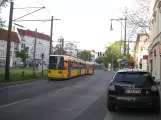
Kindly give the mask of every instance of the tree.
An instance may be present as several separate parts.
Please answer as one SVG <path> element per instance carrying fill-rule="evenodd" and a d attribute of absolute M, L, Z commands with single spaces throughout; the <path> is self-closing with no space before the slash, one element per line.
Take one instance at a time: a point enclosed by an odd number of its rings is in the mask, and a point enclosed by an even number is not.
<path fill-rule="evenodd" d="M 134 37 L 138 31 L 146 33 L 148 35 L 147 31 L 149 27 L 150 17 L 150 1 L 148 0 L 133 0 L 133 2 L 132 7 L 128 8 L 128 6 L 125 11 L 125 16 L 127 17 L 127 21 L 128 35 L 127 34 L 129 40 L 130 37 Z"/>
<path fill-rule="evenodd" d="M 62 45 L 58 44 L 54 47 L 54 51 L 53 54 L 56 55 L 60 55 L 61 53 L 61 46 Z M 64 48 L 63 53 L 65 55 L 67 53 Z"/>
<path fill-rule="evenodd" d="M 99 66 L 102 62 L 106 67 L 107 65 L 107 57 L 103 56 L 96 58 L 95 62 L 99 64 Z"/>
<path fill-rule="evenodd" d="M 120 41 L 116 41 L 110 45 L 111 46 L 106 47 L 105 56 L 106 56 L 103 61 L 104 61 L 105 66 L 108 66 L 109 63 L 113 64 L 114 67 L 118 67 L 119 63 L 118 65 L 118 59 L 122 59 L 122 58 L 124 51 L 123 52 L 124 48 L 124 41 L 122 40 L 118 40 Z M 132 56 L 129 54 L 126 56 L 129 58 Z M 121 45 L 121 50 L 120 48 Z M 127 49 L 127 46 L 126 47 Z"/>
<path fill-rule="evenodd" d="M 0 0 L 0 12 L 1 14 L 2 7 L 6 7 L 7 5 L 8 0 Z M 5 26 L 5 22 L 0 16 L 0 28 L 3 28 Z"/>
<path fill-rule="evenodd" d="M 86 50 L 82 50 L 84 51 L 79 52 L 78 57 L 81 59 L 85 60 L 89 60 L 90 61 L 91 60 L 91 56 L 90 51 Z"/>
<path fill-rule="evenodd" d="M 23 63 L 24 63 L 24 67 L 26 67 L 26 60 L 28 57 L 28 50 L 27 46 L 24 50 L 18 51 L 15 52 L 16 56 L 17 57 L 21 58 Z"/>

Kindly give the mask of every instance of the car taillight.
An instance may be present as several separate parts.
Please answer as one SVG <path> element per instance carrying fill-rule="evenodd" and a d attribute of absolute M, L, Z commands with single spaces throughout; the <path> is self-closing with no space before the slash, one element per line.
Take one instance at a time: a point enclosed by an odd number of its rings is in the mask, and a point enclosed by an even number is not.
<path fill-rule="evenodd" d="M 154 86 L 151 86 L 151 91 L 157 91 L 158 89 L 156 85 L 152 85 Z"/>
<path fill-rule="evenodd" d="M 50 69 L 48 72 L 49 73 L 51 73 Z"/>
<path fill-rule="evenodd" d="M 115 91 L 115 86 L 114 85 L 110 85 L 109 88 L 110 91 Z"/>

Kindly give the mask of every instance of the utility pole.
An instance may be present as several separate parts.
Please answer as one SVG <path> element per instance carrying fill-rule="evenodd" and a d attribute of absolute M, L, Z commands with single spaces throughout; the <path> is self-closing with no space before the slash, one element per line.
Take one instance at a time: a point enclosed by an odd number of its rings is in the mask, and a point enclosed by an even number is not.
<path fill-rule="evenodd" d="M 128 48 L 127 53 L 129 56 L 129 43 L 130 43 L 128 38 Z"/>
<path fill-rule="evenodd" d="M 127 18 L 125 16 L 125 19 L 119 18 L 121 19 L 111 19 L 111 23 L 110 30 L 112 31 L 113 30 L 112 26 L 112 22 L 113 20 L 117 21 L 121 23 L 121 25 L 123 25 L 122 22 L 119 21 L 122 20 L 120 21 L 125 20 L 125 24 L 124 29 L 125 32 L 124 37 L 124 54 L 126 57 L 126 22 Z M 121 31 L 122 31 L 122 30 L 121 29 Z M 122 35 L 121 34 L 121 36 L 122 36 Z"/>
<path fill-rule="evenodd" d="M 49 55 L 49 57 L 52 53 L 52 41 L 53 29 L 53 15 L 51 18 L 51 25 L 50 38 L 51 38 L 50 42 Z"/>
<path fill-rule="evenodd" d="M 88 51 L 88 59 L 90 62 L 90 51 Z"/>
<path fill-rule="evenodd" d="M 10 13 L 9 20 L 8 33 L 7 47 L 6 58 L 5 72 L 5 80 L 9 80 L 10 71 L 9 67 L 10 69 L 10 53 L 11 39 L 11 35 L 12 23 L 13 13 L 13 9 L 14 3 L 13 2 L 9 2 L 11 3 L 10 6 Z"/>
<path fill-rule="evenodd" d="M 33 76 L 35 76 L 35 60 L 36 48 L 36 44 L 37 32 L 37 27 L 35 30 L 35 41 L 34 46 L 33 59 Z"/>
<path fill-rule="evenodd" d="M 77 59 L 79 57 L 78 54 L 78 49 L 76 49 L 77 53 Z"/>
<path fill-rule="evenodd" d="M 60 45 L 60 50 L 58 54 L 61 54 L 62 55 L 62 53 L 64 54 L 64 43 L 66 42 L 66 43 L 70 43 L 74 45 L 73 43 L 79 43 L 78 41 L 64 41 L 64 38 L 61 35 L 60 38 L 58 38 L 58 41 L 53 41 L 53 42 L 59 42 Z M 76 50 L 76 49 L 75 49 Z M 62 52 L 63 51 L 63 52 Z"/>
<path fill-rule="evenodd" d="M 41 56 L 42 58 L 42 77 L 43 75 L 43 61 L 44 55 L 43 52 Z"/>
<path fill-rule="evenodd" d="M 112 72 L 113 70 L 113 53 L 112 55 Z"/>
<path fill-rule="evenodd" d="M 127 18 L 125 16 L 125 32 L 124 45 L 124 55 L 126 55 L 126 22 Z"/>
<path fill-rule="evenodd" d="M 120 41 L 121 39 L 120 44 L 120 58 L 121 58 L 122 46 L 122 18 L 121 21 L 121 36 Z"/>
<path fill-rule="evenodd" d="M 61 43 L 61 55 L 65 54 L 64 53 L 64 38 L 62 38 L 60 39 Z"/>

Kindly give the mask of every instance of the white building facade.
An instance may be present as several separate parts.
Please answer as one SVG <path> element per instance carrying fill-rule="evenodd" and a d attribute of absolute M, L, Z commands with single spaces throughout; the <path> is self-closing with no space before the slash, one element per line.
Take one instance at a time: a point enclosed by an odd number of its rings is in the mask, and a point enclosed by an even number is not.
<path fill-rule="evenodd" d="M 137 34 L 137 38 L 135 48 L 135 67 L 140 68 L 138 69 L 148 70 L 148 46 L 149 48 L 148 36 L 145 34 Z"/>
<path fill-rule="evenodd" d="M 44 54 L 43 64 L 44 62 L 44 64 L 48 64 L 49 58 L 50 41 L 51 40 L 50 36 L 40 33 L 37 32 L 36 35 L 36 41 L 35 56 L 35 62 L 36 64 L 40 64 L 42 63 L 42 59 L 41 55 Z M 25 49 L 23 48 L 28 48 L 28 64 L 29 64 L 33 63 L 34 55 L 35 39 L 35 31 L 27 30 L 17 29 L 17 31 L 18 31 L 21 42 L 21 50 Z"/>
<path fill-rule="evenodd" d="M 72 56 L 73 57 L 77 57 L 77 55 L 79 51 L 77 50 L 77 46 L 75 44 L 71 43 L 65 43 L 65 47 L 66 55 Z"/>
<path fill-rule="evenodd" d="M 16 32 L 11 32 L 11 41 L 10 56 L 10 67 L 13 67 L 19 64 L 20 61 L 17 59 L 16 54 L 15 52 L 20 50 L 20 41 L 18 36 Z M 6 62 L 6 58 L 7 46 L 8 33 L 5 29 L 5 32 L 3 29 L 2 34 L 0 41 L 0 67 L 4 67 Z"/>
<path fill-rule="evenodd" d="M 149 70 L 153 76 L 155 76 L 156 79 L 161 80 L 161 0 L 150 0 L 151 3 L 150 12 L 151 19 L 150 24 L 150 38 L 149 55 Z"/>

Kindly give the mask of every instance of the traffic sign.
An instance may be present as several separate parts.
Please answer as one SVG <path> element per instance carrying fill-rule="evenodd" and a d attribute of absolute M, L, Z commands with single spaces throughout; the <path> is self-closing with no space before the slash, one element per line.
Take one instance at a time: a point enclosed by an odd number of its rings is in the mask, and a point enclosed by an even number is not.
<path fill-rule="evenodd" d="M 123 59 L 126 60 L 127 58 L 127 56 L 123 56 Z"/>

